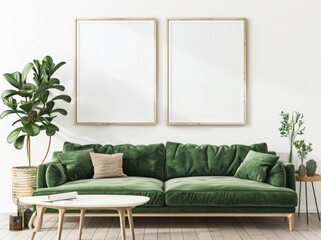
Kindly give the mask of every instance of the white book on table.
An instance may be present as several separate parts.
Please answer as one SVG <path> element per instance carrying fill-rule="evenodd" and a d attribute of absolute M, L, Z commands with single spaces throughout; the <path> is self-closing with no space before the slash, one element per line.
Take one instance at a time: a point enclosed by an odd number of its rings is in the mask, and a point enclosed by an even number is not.
<path fill-rule="evenodd" d="M 78 195 L 79 194 L 75 191 L 76 192 L 69 192 L 58 194 L 56 194 L 48 195 L 48 199 L 45 201 L 56 201 L 65 200 L 76 199 Z"/>

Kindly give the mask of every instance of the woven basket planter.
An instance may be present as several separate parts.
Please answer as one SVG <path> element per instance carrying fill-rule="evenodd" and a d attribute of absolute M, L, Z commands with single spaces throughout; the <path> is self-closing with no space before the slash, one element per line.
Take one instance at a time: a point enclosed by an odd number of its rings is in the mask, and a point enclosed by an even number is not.
<path fill-rule="evenodd" d="M 32 196 L 32 194 L 35 190 L 36 189 L 36 185 L 37 167 L 32 167 L 25 166 L 21 167 L 14 167 L 10 170 L 12 170 L 12 193 L 13 201 L 17 206 L 18 204 L 18 199 L 22 197 L 27 197 Z"/>

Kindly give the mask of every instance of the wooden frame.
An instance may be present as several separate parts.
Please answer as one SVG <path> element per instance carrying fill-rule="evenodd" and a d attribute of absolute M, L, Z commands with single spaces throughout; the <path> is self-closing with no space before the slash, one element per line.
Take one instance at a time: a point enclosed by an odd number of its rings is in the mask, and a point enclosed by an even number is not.
<path fill-rule="evenodd" d="M 247 63 L 246 34 L 247 24 L 245 18 L 189 18 L 177 19 L 167 19 L 167 76 L 168 80 L 167 111 L 167 125 L 246 125 L 246 75 Z"/>
<path fill-rule="evenodd" d="M 75 120 L 75 124 L 98 125 L 155 125 L 156 123 L 157 64 L 157 20 L 154 18 L 112 18 L 108 19 L 76 19 L 75 23 L 76 27 L 75 74 L 76 89 Z"/>

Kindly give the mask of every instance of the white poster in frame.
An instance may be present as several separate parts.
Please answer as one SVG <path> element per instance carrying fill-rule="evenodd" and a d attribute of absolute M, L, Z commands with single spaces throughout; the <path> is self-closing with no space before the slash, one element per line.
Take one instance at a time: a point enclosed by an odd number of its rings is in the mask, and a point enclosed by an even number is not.
<path fill-rule="evenodd" d="M 167 125 L 246 125 L 246 70 L 247 66 L 246 45 L 246 18 L 204 18 L 194 19 L 168 19 L 167 24 L 168 46 L 167 50 L 168 74 L 168 100 Z"/>
<path fill-rule="evenodd" d="M 156 108 L 157 54 L 157 20 L 153 18 L 114 18 L 112 19 L 76 19 L 76 112 L 75 120 L 76 124 L 99 125 L 156 125 Z"/>

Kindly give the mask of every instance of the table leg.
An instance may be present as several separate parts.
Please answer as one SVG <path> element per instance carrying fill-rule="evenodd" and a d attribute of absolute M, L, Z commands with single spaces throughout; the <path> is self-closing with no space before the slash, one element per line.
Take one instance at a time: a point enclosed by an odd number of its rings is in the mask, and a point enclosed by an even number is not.
<path fill-rule="evenodd" d="M 315 204 L 316 204 L 316 208 L 318 216 L 319 222 L 320 220 L 320 216 L 318 206 L 316 197 L 315 192 L 313 181 L 312 183 L 311 181 L 314 196 Z"/>
<path fill-rule="evenodd" d="M 300 217 L 300 210 L 301 196 L 301 189 L 302 181 L 300 181 L 299 192 L 299 202 L 298 213 L 298 217 Z"/>
<path fill-rule="evenodd" d="M 42 227 L 43 215 L 46 209 L 45 207 L 41 206 L 37 206 L 36 208 L 36 212 L 34 212 L 28 224 L 29 228 L 32 232 L 31 240 L 33 240 L 35 237 L 36 232 L 41 230 Z M 37 215 L 36 224 L 34 227 L 34 221 L 36 217 Z"/>
<path fill-rule="evenodd" d="M 84 220 L 86 209 L 81 209 L 80 221 L 79 225 L 79 229 L 78 240 L 81 240 L 82 233 L 84 222 Z"/>
<path fill-rule="evenodd" d="M 131 236 L 132 240 L 135 240 L 134 226 L 132 213 L 132 209 L 127 209 L 129 223 L 131 234 Z"/>
<path fill-rule="evenodd" d="M 120 226 L 121 230 L 122 240 L 126 240 L 125 225 L 125 214 L 123 209 L 117 209 L 117 210 L 119 214 L 120 222 Z"/>
<path fill-rule="evenodd" d="M 58 209 L 59 213 L 58 231 L 57 238 L 59 240 L 61 239 L 62 229 L 64 219 L 65 209 L 62 208 Z"/>
<path fill-rule="evenodd" d="M 307 190 L 307 182 L 305 182 L 305 188 L 306 202 L 306 211 L 307 225 L 308 223 L 308 205 Z"/>

